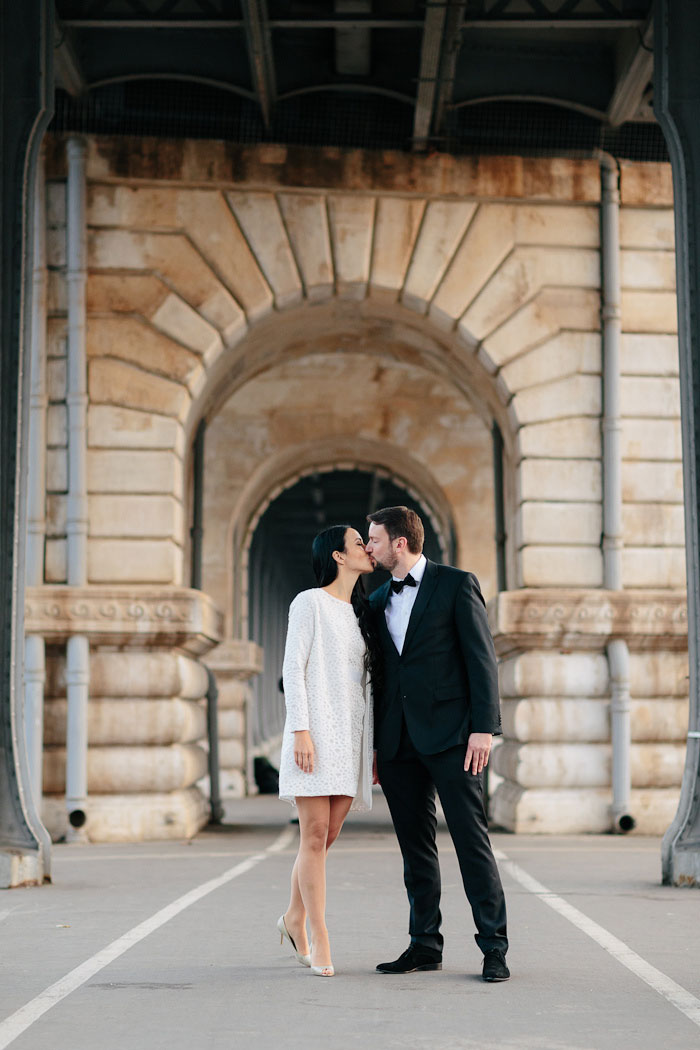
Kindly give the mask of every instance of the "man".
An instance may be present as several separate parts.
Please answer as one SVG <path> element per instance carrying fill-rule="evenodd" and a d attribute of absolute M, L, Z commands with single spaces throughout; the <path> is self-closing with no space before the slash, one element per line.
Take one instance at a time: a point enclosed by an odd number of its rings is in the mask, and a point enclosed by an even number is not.
<path fill-rule="evenodd" d="M 493 734 L 501 732 L 496 659 L 479 584 L 475 575 L 425 560 L 423 552 L 424 529 L 419 515 L 405 507 L 389 507 L 369 515 L 369 537 L 366 550 L 377 565 L 392 572 L 393 578 L 370 596 L 384 655 L 384 678 L 380 695 L 375 698 L 375 740 L 378 778 L 387 799 L 404 862 L 404 879 L 410 906 L 410 946 L 397 960 L 376 966 L 380 973 L 401 973 L 442 969 L 443 938 L 440 932 L 440 873 L 436 844 L 435 788 L 439 795 L 477 929 L 475 938 L 484 955 L 482 977 L 489 982 L 508 980 L 510 974 L 505 959 L 507 948 L 505 899 L 488 835 L 483 796 L 483 770 L 488 762 Z"/>

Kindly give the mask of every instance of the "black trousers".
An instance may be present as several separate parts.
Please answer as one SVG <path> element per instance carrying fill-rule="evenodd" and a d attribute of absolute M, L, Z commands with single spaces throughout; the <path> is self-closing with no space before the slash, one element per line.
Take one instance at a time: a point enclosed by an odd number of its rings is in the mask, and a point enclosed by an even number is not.
<path fill-rule="evenodd" d="M 435 755 L 422 755 L 415 750 L 404 723 L 399 751 L 393 759 L 384 761 L 378 753 L 378 775 L 387 800 L 404 861 L 404 879 L 410 906 L 410 940 L 442 952 L 443 943 L 440 907 L 441 884 L 436 837 L 435 790 L 437 790 L 458 859 L 465 891 L 471 907 L 477 931 L 475 938 L 483 953 L 494 947 L 507 952 L 506 913 L 505 899 L 498 870 L 489 839 L 483 797 L 482 775 L 464 772 L 466 745 L 462 744 Z"/>

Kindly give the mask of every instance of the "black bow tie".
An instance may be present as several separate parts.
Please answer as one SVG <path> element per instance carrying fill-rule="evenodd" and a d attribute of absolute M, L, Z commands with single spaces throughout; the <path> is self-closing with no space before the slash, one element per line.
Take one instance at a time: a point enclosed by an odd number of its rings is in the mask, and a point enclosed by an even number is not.
<path fill-rule="evenodd" d="M 413 587 L 417 587 L 417 581 L 409 574 L 402 580 L 391 579 L 391 588 L 394 593 L 399 594 L 405 586 Z"/>

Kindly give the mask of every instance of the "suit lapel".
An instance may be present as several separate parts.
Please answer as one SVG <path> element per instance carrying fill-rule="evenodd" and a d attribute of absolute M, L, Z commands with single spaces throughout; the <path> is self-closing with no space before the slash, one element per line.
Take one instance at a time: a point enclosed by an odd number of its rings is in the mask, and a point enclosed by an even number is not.
<path fill-rule="evenodd" d="M 376 607 L 379 613 L 380 631 L 384 634 L 387 644 L 391 645 L 396 653 L 399 654 L 387 625 L 385 612 L 391 591 L 391 578 L 377 591 Z"/>
<path fill-rule="evenodd" d="M 428 560 L 411 613 L 406 633 L 402 652 L 406 652 L 408 646 L 411 642 L 420 621 L 432 596 L 438 581 L 438 573 L 436 564 Z"/>

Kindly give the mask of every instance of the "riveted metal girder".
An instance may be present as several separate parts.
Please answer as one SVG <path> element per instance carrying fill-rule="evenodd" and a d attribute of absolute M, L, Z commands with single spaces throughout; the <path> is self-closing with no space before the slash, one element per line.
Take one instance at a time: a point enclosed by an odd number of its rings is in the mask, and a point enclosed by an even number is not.
<path fill-rule="evenodd" d="M 265 126 L 269 127 L 273 107 L 276 95 L 276 81 L 270 29 L 268 20 L 266 0 L 242 0 L 249 59 L 254 88 L 261 110 Z"/>

